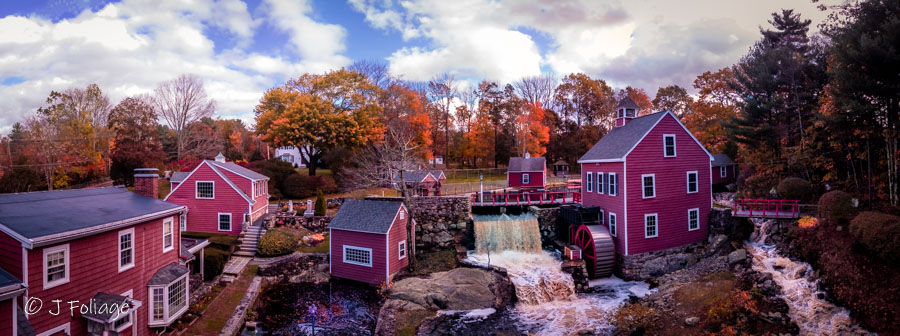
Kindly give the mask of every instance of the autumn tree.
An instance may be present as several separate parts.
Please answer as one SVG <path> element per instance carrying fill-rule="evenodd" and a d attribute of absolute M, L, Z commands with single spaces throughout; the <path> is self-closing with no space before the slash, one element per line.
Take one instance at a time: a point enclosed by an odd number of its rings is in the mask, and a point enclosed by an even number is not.
<path fill-rule="evenodd" d="M 694 102 L 693 98 L 689 95 L 685 89 L 677 85 L 672 85 L 665 87 L 660 87 L 652 101 L 653 110 L 658 111 L 668 110 L 673 112 L 678 117 L 682 119 L 691 112 L 692 106 Z"/>
<path fill-rule="evenodd" d="M 714 153 L 726 153 L 732 158 L 736 157 L 736 149 L 729 140 L 725 125 L 736 112 L 735 106 L 738 94 L 728 83 L 734 78 L 731 68 L 724 68 L 714 72 L 707 71 L 697 77 L 692 84 L 699 92 L 699 98 L 690 105 L 691 113 L 685 114 L 682 118 L 683 123 L 706 148 Z"/>
<path fill-rule="evenodd" d="M 110 177 L 118 182 L 133 186 L 133 172 L 135 168 L 162 166 L 165 156 L 158 138 L 159 134 L 157 128 L 157 115 L 148 96 L 143 96 L 125 98 L 111 110 L 108 120 L 108 127 L 113 135 L 112 147 L 110 151 L 111 164 Z"/>
<path fill-rule="evenodd" d="M 625 98 L 626 97 L 631 98 L 638 106 L 638 116 L 649 114 L 653 112 L 653 104 L 649 96 L 643 88 L 635 88 L 628 86 L 624 89 L 619 90 L 616 96 L 617 101 Z"/>
<path fill-rule="evenodd" d="M 177 158 L 183 158 L 186 143 L 190 134 L 189 125 L 203 118 L 212 116 L 215 110 L 216 104 L 214 100 L 208 97 L 201 78 L 191 74 L 183 74 L 174 79 L 160 83 L 154 91 L 153 102 L 157 112 L 167 124 L 175 133 Z"/>
<path fill-rule="evenodd" d="M 379 119 L 383 109 L 376 103 L 377 87 L 367 78 L 358 72 L 343 69 L 322 74 L 304 74 L 299 79 L 290 80 L 282 86 L 267 90 L 255 108 L 256 120 L 256 130 L 265 140 L 276 146 L 297 146 L 309 159 L 309 175 L 315 175 L 318 163 L 324 153 L 338 147 L 358 147 L 369 142 L 381 139 L 383 132 L 383 126 Z"/>
<path fill-rule="evenodd" d="M 428 83 L 427 94 L 433 108 L 432 118 L 433 124 L 437 129 L 432 133 L 434 137 L 433 145 L 435 149 L 434 152 L 438 154 L 439 145 L 444 145 L 442 151 L 445 163 L 450 161 L 449 153 L 452 122 L 452 113 L 451 108 L 453 101 L 459 94 L 458 87 L 458 82 L 452 74 L 444 73 L 434 77 Z"/>
<path fill-rule="evenodd" d="M 223 152 L 225 148 L 223 138 L 219 136 L 215 129 L 207 123 L 200 121 L 188 124 L 182 151 L 183 157 L 187 159 L 207 159 L 212 158 Z"/>
<path fill-rule="evenodd" d="M 391 85 L 384 91 L 382 101 L 380 105 L 383 110 L 383 118 L 382 123 L 388 128 L 404 133 L 404 137 L 412 140 L 421 160 L 428 160 L 431 155 L 430 149 L 433 140 L 432 135 L 432 122 L 431 117 L 426 110 L 424 99 L 419 93 L 400 83 L 396 83 Z"/>
<path fill-rule="evenodd" d="M 582 73 L 572 73 L 563 78 L 561 84 L 556 88 L 553 99 L 558 122 L 557 131 L 551 135 L 549 151 L 555 156 L 567 160 L 579 157 L 593 146 L 612 126 L 615 108 L 617 101 L 614 90 L 602 79 L 593 79 Z"/>
<path fill-rule="evenodd" d="M 516 119 L 515 125 L 516 133 L 516 144 L 519 156 L 524 156 L 527 154 L 534 156 L 543 156 L 546 152 L 546 146 L 549 141 L 549 127 L 543 124 L 545 112 L 541 107 L 540 103 L 523 103 L 521 107 L 523 111 Z"/>
<path fill-rule="evenodd" d="M 525 77 L 513 83 L 513 86 L 516 90 L 517 95 L 523 99 L 529 104 L 539 103 L 542 108 L 547 108 L 551 107 L 554 96 L 554 92 L 558 82 L 557 78 L 549 74 L 544 75 Z"/>

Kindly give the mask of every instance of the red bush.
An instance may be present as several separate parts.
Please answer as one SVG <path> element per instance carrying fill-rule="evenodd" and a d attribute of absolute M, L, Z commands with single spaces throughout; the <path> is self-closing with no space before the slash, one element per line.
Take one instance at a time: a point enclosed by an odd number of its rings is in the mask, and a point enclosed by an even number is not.
<path fill-rule="evenodd" d="M 838 190 L 828 192 L 821 196 L 818 203 L 818 217 L 834 223 L 842 224 L 847 222 L 854 216 L 855 210 L 852 205 L 852 196 L 848 193 Z"/>
<path fill-rule="evenodd" d="M 859 243 L 866 247 L 870 252 L 887 261 L 900 261 L 900 217 L 877 212 L 871 212 L 867 211 L 861 213 L 853 219 L 850 225 L 850 231 Z"/>

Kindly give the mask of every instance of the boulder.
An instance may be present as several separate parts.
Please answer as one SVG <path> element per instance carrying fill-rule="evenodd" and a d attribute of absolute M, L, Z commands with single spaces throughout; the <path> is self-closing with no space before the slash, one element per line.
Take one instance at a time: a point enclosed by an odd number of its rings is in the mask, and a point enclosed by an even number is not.
<path fill-rule="evenodd" d="M 748 255 L 746 250 L 744 249 L 740 249 L 729 253 L 728 258 L 728 260 L 729 264 L 733 264 L 742 263 L 746 261 Z"/>
<path fill-rule="evenodd" d="M 411 327 L 414 328 L 426 318 L 435 314 L 422 306 L 405 300 L 388 300 L 382 307 L 378 315 L 375 333 L 377 335 L 397 335 L 400 330 Z"/>
<path fill-rule="evenodd" d="M 707 256 L 718 255 L 722 255 L 726 252 L 730 251 L 732 248 L 730 244 L 727 235 L 721 234 L 710 236 L 710 242 L 706 249 L 705 253 Z"/>
<path fill-rule="evenodd" d="M 685 319 L 684 323 L 688 326 L 694 326 L 698 324 L 700 320 L 698 317 L 689 317 Z"/>
<path fill-rule="evenodd" d="M 388 299 L 405 300 L 433 310 L 449 309 L 454 310 L 467 310 L 494 307 L 499 309 L 499 305 L 505 299 L 497 296 L 500 292 L 491 289 L 503 284 L 495 284 L 498 280 L 493 272 L 470 268 L 458 268 L 447 272 L 434 273 L 425 278 L 406 278 L 395 283 L 387 293 Z"/>

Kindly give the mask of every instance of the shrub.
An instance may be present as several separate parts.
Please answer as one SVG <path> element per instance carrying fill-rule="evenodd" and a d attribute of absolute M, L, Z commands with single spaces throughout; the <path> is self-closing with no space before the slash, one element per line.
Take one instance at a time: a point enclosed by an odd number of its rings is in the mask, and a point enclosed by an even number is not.
<path fill-rule="evenodd" d="M 867 212 L 861 213 L 853 219 L 850 225 L 850 231 L 857 241 L 870 251 L 879 257 L 887 261 L 900 261 L 900 217 L 877 212 Z"/>
<path fill-rule="evenodd" d="M 224 235 L 222 236 L 217 236 L 209 237 L 208 239 L 210 243 L 209 247 L 213 247 L 221 250 L 230 252 L 233 251 L 234 246 L 238 246 L 238 241 L 237 237 L 228 235 Z"/>
<path fill-rule="evenodd" d="M 845 223 L 851 219 L 855 211 L 852 205 L 852 196 L 848 193 L 836 190 L 823 194 L 819 200 L 818 205 L 818 217 L 829 221 L 836 224 Z"/>
<path fill-rule="evenodd" d="M 226 261 L 230 257 L 230 253 L 216 248 L 209 247 L 204 249 L 204 281 L 210 281 L 223 272 Z"/>
<path fill-rule="evenodd" d="M 776 187 L 778 197 L 782 199 L 793 200 L 799 200 L 805 203 L 812 200 L 813 191 L 813 187 L 808 181 L 794 177 L 789 177 L 782 180 Z"/>
<path fill-rule="evenodd" d="M 297 240 L 293 235 L 279 230 L 274 229 L 269 231 L 261 237 L 259 241 L 257 254 L 263 257 L 271 257 L 284 255 L 292 253 L 296 248 L 297 244 Z"/>
<path fill-rule="evenodd" d="M 327 211 L 327 202 L 321 189 L 320 188 L 317 192 L 317 196 L 315 204 L 315 215 L 318 216 L 325 216 Z"/>
<path fill-rule="evenodd" d="M 337 187 L 334 179 L 330 176 L 310 176 L 299 174 L 291 174 L 285 181 L 284 191 L 286 196 L 296 198 L 305 198 L 315 195 L 316 190 L 321 190 L 325 193 L 333 193 L 337 191 Z"/>

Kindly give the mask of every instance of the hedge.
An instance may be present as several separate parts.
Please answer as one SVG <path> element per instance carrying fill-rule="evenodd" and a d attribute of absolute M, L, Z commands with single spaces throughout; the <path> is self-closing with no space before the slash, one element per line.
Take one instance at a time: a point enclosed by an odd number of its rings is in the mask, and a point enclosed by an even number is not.
<path fill-rule="evenodd" d="M 777 185 L 776 190 L 779 198 L 790 200 L 799 200 L 805 203 L 806 202 L 813 199 L 813 193 L 814 193 L 812 185 L 807 181 L 803 179 L 794 177 L 789 177 L 784 179 Z"/>
<path fill-rule="evenodd" d="M 218 275 L 221 274 L 224 269 L 225 264 L 231 254 L 230 252 L 224 251 L 217 248 L 208 247 L 204 249 L 204 280 L 209 281 L 213 279 Z"/>
<path fill-rule="evenodd" d="M 294 236 L 288 233 L 274 229 L 267 231 L 259 240 L 257 254 L 263 257 L 271 257 L 289 254 L 296 250 L 297 240 Z"/>
<path fill-rule="evenodd" d="M 848 193 L 838 190 L 828 192 L 821 196 L 818 203 L 818 217 L 829 221 L 832 223 L 839 224 L 847 222 L 853 217 L 855 210 L 852 205 L 852 196 Z"/>
<path fill-rule="evenodd" d="M 900 261 L 900 217 L 878 212 L 872 212 L 868 211 L 861 213 L 852 220 L 850 226 L 850 231 L 854 238 L 870 252 L 886 261 L 893 262 Z"/>
<path fill-rule="evenodd" d="M 216 236 L 208 238 L 210 245 L 208 246 L 222 250 L 230 252 L 234 250 L 234 247 L 238 245 L 238 237 L 227 235 L 229 236 Z"/>

